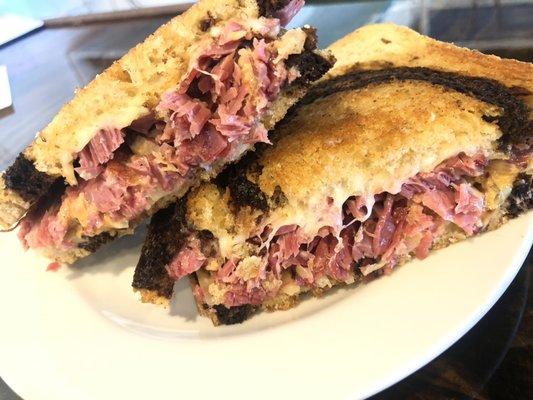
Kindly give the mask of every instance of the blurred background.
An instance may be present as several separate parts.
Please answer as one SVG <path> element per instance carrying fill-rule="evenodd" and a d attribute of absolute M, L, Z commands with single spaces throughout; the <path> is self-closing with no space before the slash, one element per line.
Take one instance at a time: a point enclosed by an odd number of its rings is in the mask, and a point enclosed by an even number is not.
<path fill-rule="evenodd" d="M 158 7 L 190 2 L 191 1 L 169 0 L 44 0 L 2 0 L 0 3 L 0 8 L 3 12 L 7 12 L 42 19 L 54 18 L 67 16 L 82 15 L 92 13 L 110 12 L 153 7 Z"/>
<path fill-rule="evenodd" d="M 64 103 L 71 99 L 76 88 L 84 85 L 102 70 L 172 17 L 188 8 L 193 3 L 185 0 L 0 0 L 0 171 L 6 168 L 16 156 L 53 117 Z M 405 25 L 435 38 L 504 57 L 533 61 L 533 0 L 410 0 L 350 1 L 307 0 L 304 8 L 292 22 L 293 26 L 308 24 L 318 27 L 319 45 L 323 47 L 364 24 L 388 21 Z M 382 398 L 448 399 L 452 398 L 499 399 L 533 399 L 532 337 L 533 317 L 527 264 L 499 304 L 465 338 L 419 373 L 397 385 L 403 392 L 384 393 Z M 0 376 L 0 400 L 20 399 L 2 382 Z M 439 385 L 449 389 L 448 395 L 437 395 L 433 392 L 423 392 L 440 378 Z M 494 359 L 476 363 L 479 354 L 492 354 Z M 449 379 L 461 365 L 459 382 Z"/>

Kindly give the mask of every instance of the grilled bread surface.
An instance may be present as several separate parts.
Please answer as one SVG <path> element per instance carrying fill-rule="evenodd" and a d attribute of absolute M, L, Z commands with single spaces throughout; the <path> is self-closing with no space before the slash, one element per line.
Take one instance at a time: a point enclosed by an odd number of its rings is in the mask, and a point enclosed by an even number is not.
<path fill-rule="evenodd" d="M 390 66 L 426 67 L 437 70 L 452 72 L 467 76 L 476 76 L 496 80 L 508 87 L 516 86 L 531 89 L 533 85 L 532 64 L 509 59 L 502 59 L 493 55 L 487 55 L 474 50 L 463 48 L 424 36 L 406 27 L 393 24 L 386 23 L 365 26 L 349 34 L 335 42 L 329 47 L 338 60 L 327 77 L 341 74 L 355 68 L 380 68 L 385 63 Z"/>

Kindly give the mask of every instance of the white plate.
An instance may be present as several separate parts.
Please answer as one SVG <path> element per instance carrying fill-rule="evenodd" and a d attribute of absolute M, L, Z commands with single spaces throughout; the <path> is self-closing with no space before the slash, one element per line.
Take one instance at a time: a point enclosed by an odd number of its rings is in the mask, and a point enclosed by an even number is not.
<path fill-rule="evenodd" d="M 0 302 L 1 306 L 0 351 L 0 375 L 24 400 L 188 398 L 277 399 L 285 398 L 320 399 L 363 398 L 389 386 L 424 365 L 452 344 L 481 318 L 503 292 L 517 272 L 527 254 L 533 238 L 533 212 L 495 231 L 436 252 L 426 260 L 412 262 L 391 275 L 361 287 L 341 290 L 320 300 L 310 299 L 291 311 L 259 315 L 239 326 L 213 328 L 208 320 L 198 317 L 186 282 L 177 285 L 177 296 L 170 310 L 139 303 L 129 289 L 141 236 L 121 240 L 85 261 L 83 266 L 45 273 L 46 261 L 30 253 L 23 253 L 13 234 L 0 235 Z"/>

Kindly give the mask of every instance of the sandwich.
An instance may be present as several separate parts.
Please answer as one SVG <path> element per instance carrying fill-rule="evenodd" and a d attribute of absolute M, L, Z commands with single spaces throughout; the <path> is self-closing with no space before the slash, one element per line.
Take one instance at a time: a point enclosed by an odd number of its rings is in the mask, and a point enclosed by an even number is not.
<path fill-rule="evenodd" d="M 154 216 L 134 275 L 133 288 L 141 293 L 141 300 L 162 304 L 169 303 L 174 281 L 189 276 L 200 314 L 210 317 L 215 325 L 241 323 L 258 310 L 284 310 L 296 305 L 303 294 L 320 295 L 335 286 L 357 284 L 390 272 L 412 258 L 424 259 L 431 251 L 499 227 L 504 222 L 532 208 L 532 133 L 531 109 L 533 85 L 533 65 L 483 54 L 427 38 L 405 27 L 383 24 L 362 27 L 329 47 L 338 62 L 291 110 L 271 135 L 274 146 L 260 146 L 256 152 L 227 167 L 213 182 L 202 184 L 179 201 Z"/>
<path fill-rule="evenodd" d="M 93 252 L 101 245 L 119 236 L 130 233 L 144 219 L 184 195 L 189 188 L 213 177 L 228 163 L 237 160 L 257 143 L 269 142 L 268 132 L 303 94 L 310 83 L 319 78 L 330 68 L 333 60 L 327 54 L 316 51 L 316 31 L 310 27 L 287 30 L 283 28 L 303 5 L 303 0 L 233 0 L 227 1 L 201 0 L 186 12 L 174 18 L 98 76 L 86 87 L 76 92 L 75 96 L 0 177 L 0 229 L 10 229 L 19 224 L 19 236 L 25 247 L 35 249 L 55 261 L 70 263 Z"/>

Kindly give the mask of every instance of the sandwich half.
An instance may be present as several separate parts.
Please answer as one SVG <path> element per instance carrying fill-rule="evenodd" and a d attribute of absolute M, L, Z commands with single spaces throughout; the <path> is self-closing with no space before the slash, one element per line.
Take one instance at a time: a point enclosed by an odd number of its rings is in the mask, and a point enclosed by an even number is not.
<path fill-rule="evenodd" d="M 332 59 L 316 50 L 316 32 L 310 27 L 288 30 L 282 28 L 303 5 L 303 0 L 233 0 L 227 1 L 201 0 L 187 11 L 164 25 L 79 91 L 0 178 L 0 228 L 9 229 L 20 221 L 19 237 L 25 246 L 38 250 L 53 260 L 70 263 L 95 251 L 100 245 L 129 232 L 143 219 L 182 196 L 190 187 L 216 175 L 226 163 L 237 160 L 257 143 L 269 142 L 268 131 L 304 93 L 309 83 L 321 77 L 331 66 Z"/>
<path fill-rule="evenodd" d="M 292 109 L 271 136 L 275 146 L 265 146 L 223 171 L 214 182 L 202 184 L 182 200 L 154 216 L 132 284 L 145 301 L 164 303 L 171 297 L 173 281 L 189 275 L 200 313 L 210 317 L 216 325 L 240 323 L 258 309 L 275 310 L 292 308 L 304 292 L 318 295 L 335 286 L 358 283 L 391 271 L 409 259 L 426 257 L 430 251 L 495 228 L 533 207 L 531 176 L 533 137 L 531 115 L 533 65 L 512 60 L 506 60 L 432 40 L 404 27 L 386 24 L 362 27 L 329 47 L 338 61 L 334 68 Z"/>

